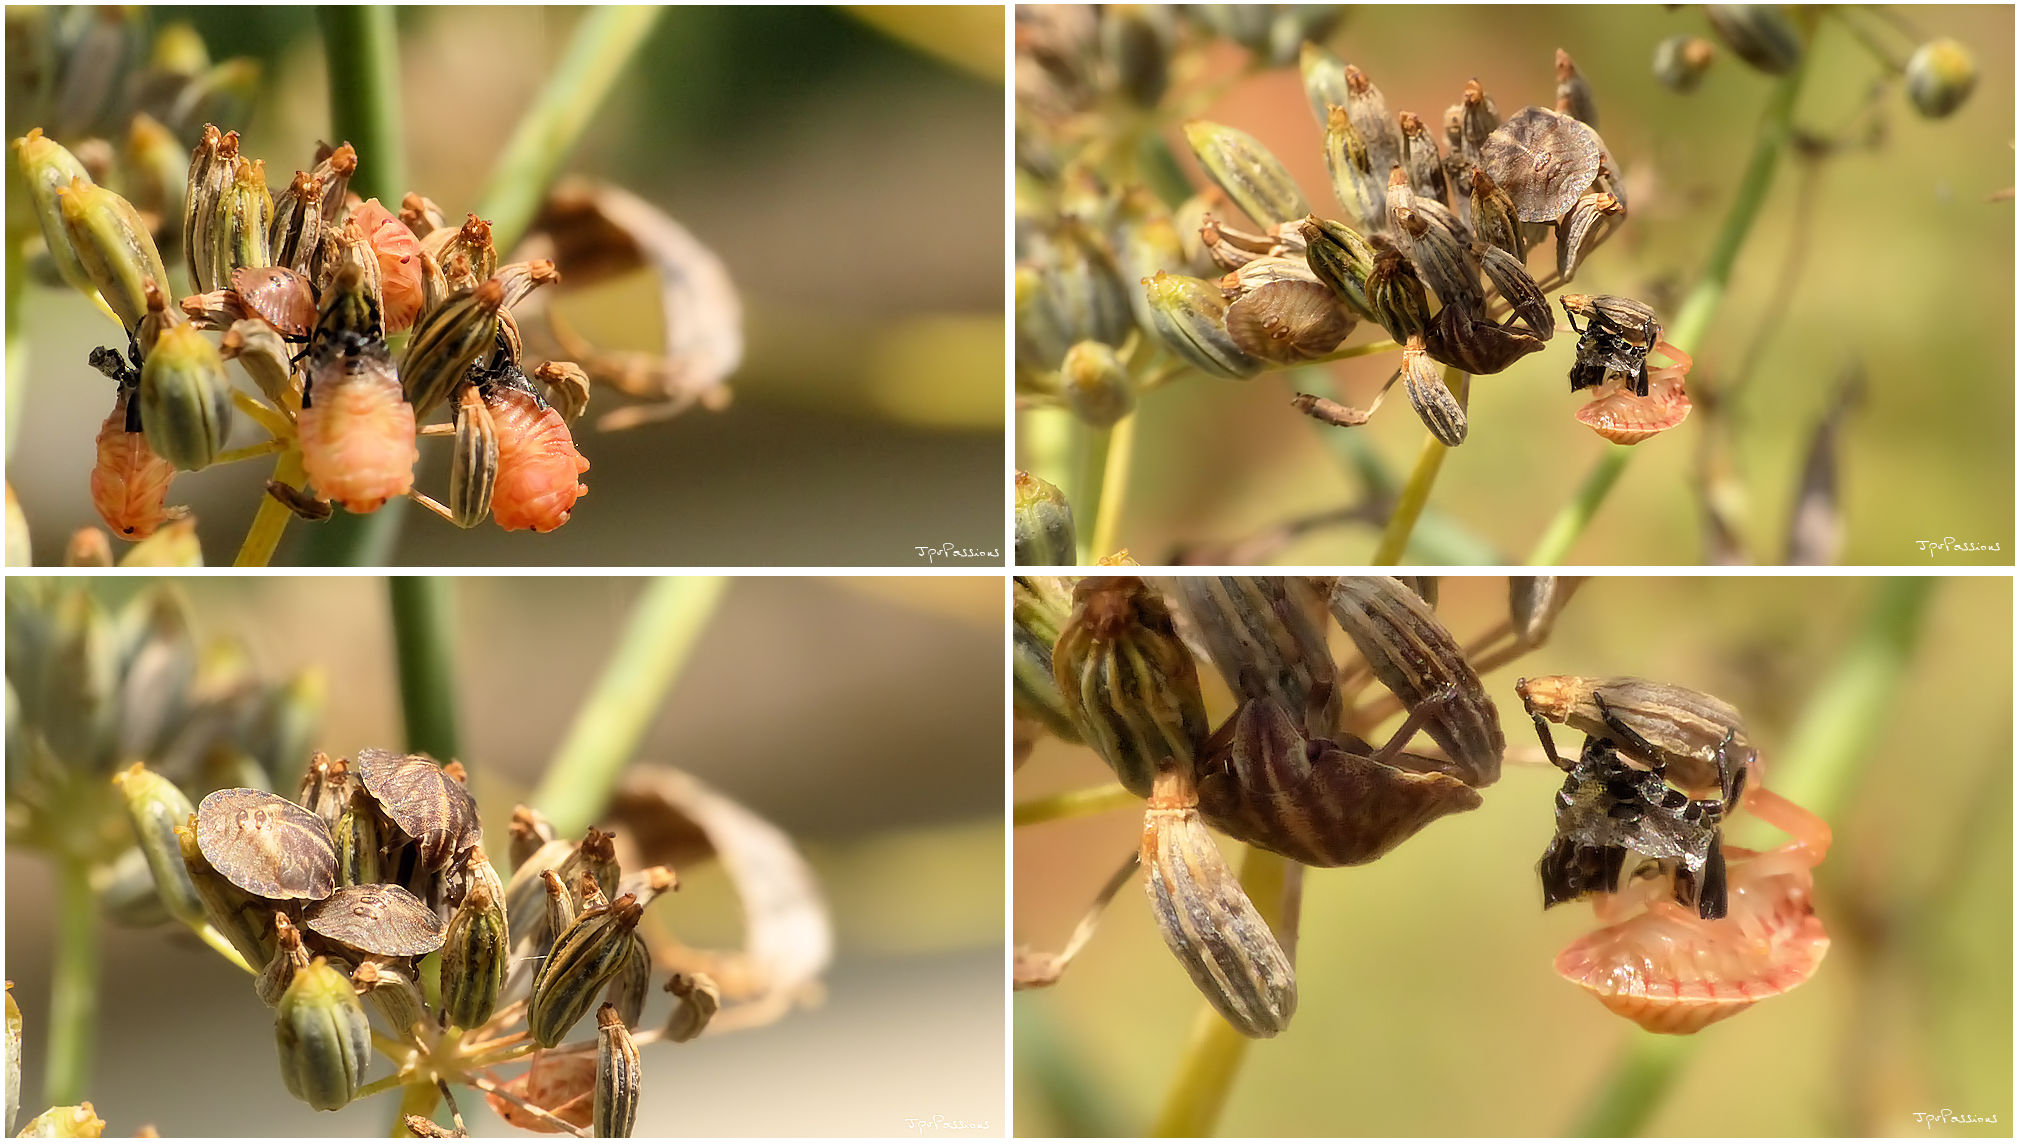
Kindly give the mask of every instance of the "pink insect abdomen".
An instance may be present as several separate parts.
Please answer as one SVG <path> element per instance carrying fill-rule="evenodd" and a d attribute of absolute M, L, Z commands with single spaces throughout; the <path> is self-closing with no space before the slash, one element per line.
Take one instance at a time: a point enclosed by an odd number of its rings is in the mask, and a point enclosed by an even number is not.
<path fill-rule="evenodd" d="M 499 456 L 491 509 L 493 518 L 505 530 L 531 529 L 542 533 L 558 528 L 568 520 L 576 500 L 588 492 L 577 476 L 590 467 L 575 447 L 566 424 L 554 408 L 541 409 L 529 394 L 505 389 L 486 398 L 497 432 Z"/>
<path fill-rule="evenodd" d="M 330 380 L 317 379 L 311 386 L 311 407 L 302 412 L 297 423 L 305 470 L 317 493 L 355 513 L 374 512 L 389 499 L 410 492 L 418 454 L 414 413 L 389 371 L 331 376 Z"/>
<path fill-rule="evenodd" d="M 1575 418 L 1608 439 L 1622 445 L 1632 445 L 1678 425 L 1688 417 L 1692 406 L 1684 387 L 1682 371 L 1675 366 L 1650 372 L 1650 389 L 1647 397 L 1638 397 L 1616 381 L 1609 379 L 1593 401 L 1578 410 Z"/>
<path fill-rule="evenodd" d="M 121 396 L 97 435 L 96 463 L 90 476 L 90 492 L 96 510 L 115 535 L 134 542 L 152 535 L 168 517 L 166 506 L 168 488 L 176 469 L 149 449 L 144 434 L 125 432 L 126 396 Z"/>
<path fill-rule="evenodd" d="M 388 333 L 405 331 L 417 320 L 422 306 L 422 284 L 421 243 L 408 227 L 376 199 L 369 199 L 353 209 L 352 215 L 376 254 L 379 267 L 384 320 Z"/>
<path fill-rule="evenodd" d="M 1690 1033 L 1737 1013 L 1766 998 L 1790 991 L 1813 975 L 1829 947 L 1829 938 L 1811 906 L 1812 875 L 1808 866 L 1781 851 L 1758 854 L 1727 847 L 1730 886 L 1727 917 L 1709 922 L 1667 899 L 1653 900 L 1645 912 L 1590 934 L 1565 949 L 1554 962 L 1559 974 L 1592 992 L 1608 1008 L 1653 1032 Z"/>

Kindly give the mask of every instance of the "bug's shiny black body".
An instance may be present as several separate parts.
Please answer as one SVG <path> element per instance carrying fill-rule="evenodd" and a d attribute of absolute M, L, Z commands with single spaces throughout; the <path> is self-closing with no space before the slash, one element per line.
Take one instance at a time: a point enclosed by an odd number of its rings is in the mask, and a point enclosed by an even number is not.
<path fill-rule="evenodd" d="M 1620 375 L 1630 379 L 1635 395 L 1647 397 L 1649 381 L 1646 359 L 1649 350 L 1662 338 L 1662 328 L 1648 307 L 1631 299 L 1603 295 L 1587 297 L 1575 308 L 1569 294 L 1559 298 L 1574 331 L 1581 334 L 1570 376 L 1573 392 L 1601 385 L 1609 376 Z M 1588 322 L 1582 329 L 1577 322 L 1581 314 Z"/>

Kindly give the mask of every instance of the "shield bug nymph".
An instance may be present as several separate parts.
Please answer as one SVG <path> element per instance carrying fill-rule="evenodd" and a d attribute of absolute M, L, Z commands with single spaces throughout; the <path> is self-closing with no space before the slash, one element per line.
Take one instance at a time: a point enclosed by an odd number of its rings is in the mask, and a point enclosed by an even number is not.
<path fill-rule="evenodd" d="M 205 860 L 234 885 L 261 898 L 318 900 L 329 897 L 336 887 L 337 857 L 333 839 L 324 820 L 280 796 L 249 788 L 227 788 L 207 795 L 198 807 L 197 842 Z"/>
<path fill-rule="evenodd" d="M 427 757 L 369 748 L 360 751 L 353 762 L 360 781 L 397 827 L 416 840 L 424 867 L 431 870 L 440 869 L 457 853 L 481 841 L 481 829 L 474 800 L 464 788 Z"/>
<path fill-rule="evenodd" d="M 436 912 L 404 888 L 389 883 L 348 887 L 309 908 L 303 916 L 303 926 L 317 935 L 362 952 L 394 957 L 418 957 L 434 952 L 443 945 L 445 930 Z"/>
<path fill-rule="evenodd" d="M 1562 294 L 1560 301 L 1575 333 L 1581 334 L 1570 376 L 1573 391 L 1597 387 L 1616 375 L 1630 381 L 1636 396 L 1648 396 L 1647 354 L 1661 342 L 1663 330 L 1652 309 L 1635 299 L 1609 295 Z M 1587 319 L 1584 328 L 1579 326 L 1579 317 Z"/>

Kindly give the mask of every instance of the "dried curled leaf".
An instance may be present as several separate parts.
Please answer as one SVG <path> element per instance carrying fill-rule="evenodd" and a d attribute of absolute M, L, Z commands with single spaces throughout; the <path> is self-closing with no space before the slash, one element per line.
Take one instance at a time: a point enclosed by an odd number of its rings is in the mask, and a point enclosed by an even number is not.
<path fill-rule="evenodd" d="M 602 351 L 576 340 L 549 318 L 546 332 L 562 346 L 557 356 L 578 362 L 593 380 L 654 404 L 620 409 L 601 418 L 600 428 L 620 428 L 676 414 L 697 402 L 710 409 L 721 408 L 730 399 L 725 380 L 739 366 L 743 351 L 741 302 L 724 266 L 716 255 L 659 208 L 614 186 L 572 179 L 558 186 L 550 195 L 517 257 L 550 257 L 563 268 L 569 288 L 578 288 L 646 266 L 659 281 L 665 338 L 664 355 Z"/>
<path fill-rule="evenodd" d="M 639 858 L 625 857 L 625 868 L 662 864 L 677 868 L 712 856 L 720 860 L 736 889 L 745 919 L 745 941 L 741 951 L 711 951 L 689 948 L 656 932 L 640 931 L 652 947 L 653 963 L 679 972 L 705 974 L 719 986 L 724 1007 L 715 1022 L 719 1028 L 749 1027 L 774 1021 L 797 1002 L 818 994 L 819 980 L 833 953 L 833 934 L 825 900 L 811 869 L 784 831 L 686 773 L 667 766 L 646 764 L 630 767 L 610 809 L 621 838 L 638 850 Z"/>

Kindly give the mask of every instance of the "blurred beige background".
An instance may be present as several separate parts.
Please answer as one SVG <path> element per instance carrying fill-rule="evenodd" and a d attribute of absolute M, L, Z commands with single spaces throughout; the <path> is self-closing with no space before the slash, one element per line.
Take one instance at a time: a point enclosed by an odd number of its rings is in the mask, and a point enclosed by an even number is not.
<path fill-rule="evenodd" d="M 1005 14 L 1001 8 L 844 9 L 668 7 L 564 170 L 615 181 L 669 213 L 724 260 L 744 302 L 746 352 L 729 409 L 608 434 L 578 426 L 590 493 L 566 527 L 542 537 L 484 526 L 465 533 L 429 514 L 410 510 L 393 564 L 511 566 L 923 565 L 916 545 L 1001 549 L 1003 456 L 1002 50 Z M 409 181 L 455 218 L 475 207 L 495 159 L 566 44 L 581 8 L 513 6 L 399 10 Z M 12 434 L 8 473 L 30 522 L 38 563 L 58 563 L 73 529 L 98 523 L 86 486 L 97 428 L 111 406 L 111 389 L 84 360 L 114 330 L 73 291 L 32 290 L 23 302 L 32 388 Z M 263 61 L 268 87 L 243 129 L 246 148 L 281 185 L 330 131 L 323 50 L 311 8 L 155 9 L 154 21 L 194 20 L 217 58 L 244 53 Z M 177 478 L 170 503 L 192 504 L 210 563 L 228 563 L 248 527 L 272 463 L 254 462 Z M 657 296 L 644 273 L 554 300 L 583 336 L 612 349 L 655 349 L 662 329 Z M 417 486 L 441 499 L 448 451 L 424 444 Z M 290 561 L 309 526 L 296 521 L 277 560 Z M 600 390 L 589 417 L 618 405 Z"/>
<path fill-rule="evenodd" d="M 1572 600 L 1547 646 L 1483 677 L 1509 738 L 1511 761 L 1478 810 L 1437 822 L 1373 865 L 1308 872 L 1298 955 L 1299 1009 L 1284 1035 L 1251 1044 L 1218 1129 L 1225 1136 L 1555 1136 L 1568 1132 L 1637 1029 L 1552 971 L 1555 953 L 1595 925 L 1589 905 L 1541 910 L 1536 865 L 1552 834 L 1552 798 L 1564 776 L 1544 763 L 1512 761 L 1537 743 L 1512 689 L 1518 676 L 1635 674 L 1710 690 L 1740 708 L 1775 786 L 1774 762 L 1798 713 L 1846 649 L 1879 584 L 1867 578 L 1596 579 Z M 1694 1035 L 1698 1043 L 1646 1130 L 1649 1136 L 2009 1135 L 2012 1107 L 2012 837 L 2011 580 L 1951 578 L 1938 586 L 1911 666 L 1844 811 L 1834 816 L 1835 845 L 1817 875 L 1817 908 L 1834 942 L 1812 981 Z M 1151 1125 L 1204 1002 L 1160 940 L 1139 884 L 1122 889 L 1096 935 L 1056 988 L 1015 995 L 1015 1109 L 1018 1135 L 1141 1134 Z M 1116 864 L 1137 845 L 1142 813 L 1127 811 L 1015 829 L 1013 942 L 1056 951 Z M 1014 783 L 1018 801 L 1112 778 L 1091 750 L 1044 739 Z M 1444 577 L 1438 614 L 1463 644 L 1507 615 L 1504 579 Z M 1946 1109 L 1999 1118 L 1996 1124 L 1921 1126 L 1911 1114 Z M 1212 718 L 1232 708 L 1217 675 L 1202 669 Z M 1735 829 L 1741 845 L 1779 845 L 1781 836 L 1752 823 Z M 1334 627 L 1336 655 L 1352 648 Z"/>
<path fill-rule="evenodd" d="M 907 1120 L 941 1117 L 1002 1130 L 1004 1027 L 1002 748 L 1004 695 L 1001 577 L 855 580 L 786 577 L 736 580 L 637 755 L 684 768 L 788 830 L 813 864 L 828 897 L 838 943 L 824 1004 L 756 1030 L 642 1049 L 646 1083 L 637 1135 L 911 1136 Z M 279 1082 L 270 1016 L 236 968 L 166 931 L 107 930 L 98 1068 L 89 1096 L 115 1136 L 152 1122 L 166 1135 L 384 1135 L 396 1102 L 380 1098 L 322 1115 L 293 1100 Z M 618 634 L 640 582 L 620 579 L 528 578 L 456 580 L 462 741 L 483 815 L 494 835 L 539 774 Z M 312 663 L 326 672 L 331 700 L 319 743 L 335 753 L 401 741 L 384 581 L 377 578 L 182 581 L 204 636 L 243 639 L 259 667 L 275 677 Z M 40 1109 L 39 1047 L 47 1033 L 50 868 L 38 855 L 10 848 L 6 868 L 6 966 L 26 1022 L 25 1119 Z M 734 945 L 740 932 L 734 897 L 717 867 L 682 870 L 683 889 L 652 907 L 685 941 Z M 513 1134 L 466 1092 L 457 1094 L 475 1133 Z M 131 582 L 98 581 L 111 594 Z"/>

